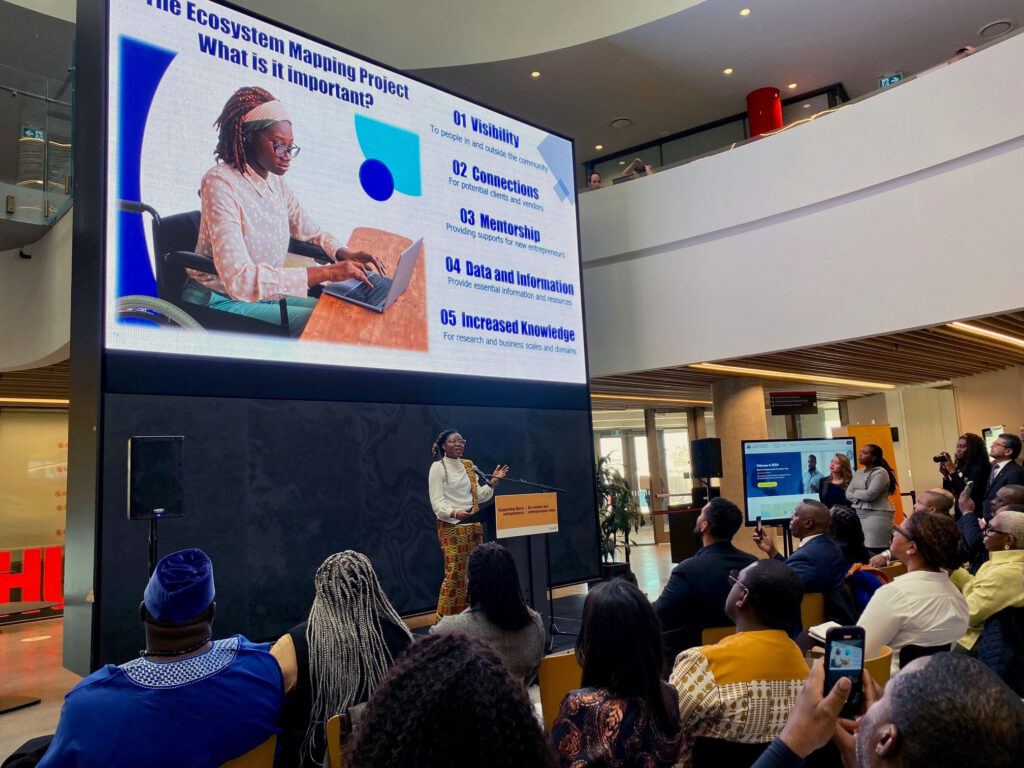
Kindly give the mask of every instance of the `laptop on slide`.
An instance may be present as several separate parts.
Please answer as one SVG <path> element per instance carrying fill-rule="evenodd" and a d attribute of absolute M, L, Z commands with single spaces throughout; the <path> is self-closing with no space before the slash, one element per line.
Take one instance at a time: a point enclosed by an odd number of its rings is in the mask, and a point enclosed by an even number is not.
<path fill-rule="evenodd" d="M 326 285 L 323 289 L 325 293 L 380 313 L 388 309 L 408 287 L 415 266 L 422 248 L 423 239 L 421 237 L 402 253 L 392 278 L 368 271 L 367 276 L 372 284 L 372 288 L 357 278 L 351 278 L 347 280 Z"/>

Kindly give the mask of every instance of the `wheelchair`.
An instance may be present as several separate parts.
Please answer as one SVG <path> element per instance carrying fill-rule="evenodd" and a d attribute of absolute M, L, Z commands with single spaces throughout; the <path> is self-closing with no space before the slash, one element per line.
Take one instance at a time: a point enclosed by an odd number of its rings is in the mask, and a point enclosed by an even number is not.
<path fill-rule="evenodd" d="M 128 213 L 149 214 L 152 219 L 151 227 L 156 269 L 157 296 L 131 295 L 118 298 L 118 318 L 146 322 L 153 325 L 191 330 L 211 330 L 271 335 L 289 336 L 287 301 L 279 300 L 281 325 L 183 301 L 182 293 L 188 277 L 185 270 L 190 269 L 213 275 L 217 274 L 212 258 L 191 251 L 198 241 L 200 214 L 198 210 L 161 217 L 154 208 L 140 201 L 119 200 L 119 209 Z M 334 263 L 333 257 L 314 244 L 291 239 L 288 250 L 290 254 L 312 259 L 321 264 Z M 310 289 L 310 296 L 320 295 L 318 286 Z"/>

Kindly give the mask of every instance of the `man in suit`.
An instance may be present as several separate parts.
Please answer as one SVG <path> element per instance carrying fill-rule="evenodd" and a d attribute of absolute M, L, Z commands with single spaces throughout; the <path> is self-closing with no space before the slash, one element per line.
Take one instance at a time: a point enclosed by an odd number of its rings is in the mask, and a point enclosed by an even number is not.
<path fill-rule="evenodd" d="M 673 568 L 669 580 L 653 606 L 663 627 L 667 667 L 671 668 L 678 653 L 689 648 L 702 645 L 701 631 L 708 627 L 726 626 L 733 624 L 724 611 L 725 600 L 731 588 L 728 575 L 732 570 L 740 571 L 755 561 L 755 557 L 738 549 L 730 542 L 742 524 L 742 514 L 735 504 L 723 498 L 714 498 L 701 509 L 693 532 L 702 539 L 702 548 L 692 557 L 682 561 Z"/>
<path fill-rule="evenodd" d="M 988 487 L 983 504 L 983 516 L 986 522 L 990 520 L 997 509 L 992 505 L 1000 488 L 1010 484 L 1019 485 L 1024 484 L 1024 472 L 1016 461 L 1021 452 L 1022 444 L 1021 440 L 1017 435 L 1003 433 L 994 441 L 990 449 L 990 457 L 993 461 Z"/>
<path fill-rule="evenodd" d="M 830 513 L 825 505 L 817 501 L 806 499 L 796 506 L 790 521 L 790 529 L 794 537 L 800 541 L 797 550 L 784 561 L 797 572 L 804 586 L 805 592 L 816 592 L 827 593 L 842 586 L 847 569 L 840 549 L 829 534 Z M 772 535 L 765 530 L 760 535 L 755 531 L 753 538 L 758 547 L 770 557 L 783 560 L 782 555 L 777 551 Z"/>

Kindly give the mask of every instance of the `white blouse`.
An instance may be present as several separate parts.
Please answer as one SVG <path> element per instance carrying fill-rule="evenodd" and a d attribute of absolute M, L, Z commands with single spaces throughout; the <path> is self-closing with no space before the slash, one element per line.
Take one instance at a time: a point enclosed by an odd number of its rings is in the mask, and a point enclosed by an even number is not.
<path fill-rule="evenodd" d="M 473 505 L 472 490 L 470 478 L 461 460 L 445 457 L 433 463 L 428 473 L 428 488 L 431 505 L 438 519 L 446 523 L 460 524 L 453 516 L 454 512 L 472 510 Z M 493 489 L 488 485 L 478 486 L 477 494 L 478 505 L 482 505 L 493 497 Z"/>

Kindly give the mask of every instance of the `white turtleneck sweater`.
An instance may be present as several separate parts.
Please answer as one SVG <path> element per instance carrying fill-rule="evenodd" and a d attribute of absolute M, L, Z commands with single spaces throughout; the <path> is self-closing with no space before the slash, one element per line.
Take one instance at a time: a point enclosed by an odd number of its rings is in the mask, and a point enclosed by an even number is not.
<path fill-rule="evenodd" d="M 445 523 L 460 524 L 453 516 L 454 512 L 472 510 L 473 502 L 470 478 L 461 460 L 444 457 L 439 461 L 435 461 L 430 468 L 428 478 L 428 486 L 431 505 L 438 519 Z M 482 504 L 491 499 L 493 495 L 493 489 L 487 484 L 478 487 L 477 494 L 478 504 Z"/>

